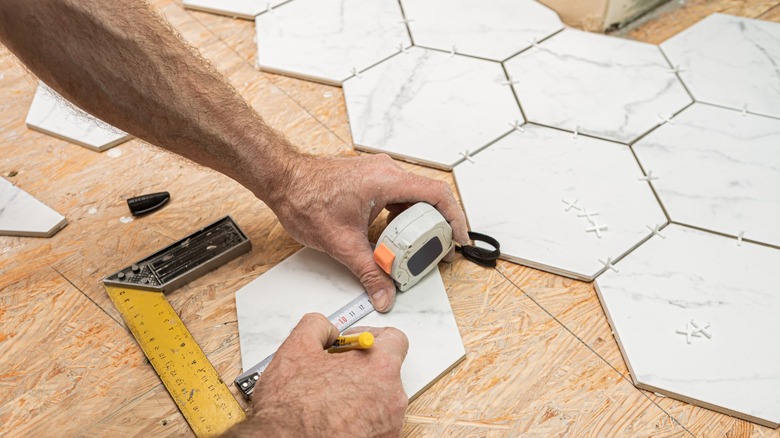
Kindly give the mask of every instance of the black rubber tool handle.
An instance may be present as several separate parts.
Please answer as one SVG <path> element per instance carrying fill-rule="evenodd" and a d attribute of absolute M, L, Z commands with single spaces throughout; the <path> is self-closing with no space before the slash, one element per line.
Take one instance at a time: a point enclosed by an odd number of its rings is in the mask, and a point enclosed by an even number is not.
<path fill-rule="evenodd" d="M 155 193 L 143 195 L 127 199 L 127 203 L 132 215 L 137 216 L 153 212 L 165 205 L 169 201 L 170 197 L 169 192 L 158 192 L 160 193 Z"/>
<path fill-rule="evenodd" d="M 464 258 L 482 266 L 489 267 L 495 267 L 497 263 L 496 262 L 500 255 L 500 245 L 497 240 L 489 236 L 479 233 L 469 231 L 468 234 L 470 239 L 474 241 L 480 241 L 489 244 L 495 248 L 492 250 L 471 245 L 457 246 L 456 251 L 463 254 Z"/>

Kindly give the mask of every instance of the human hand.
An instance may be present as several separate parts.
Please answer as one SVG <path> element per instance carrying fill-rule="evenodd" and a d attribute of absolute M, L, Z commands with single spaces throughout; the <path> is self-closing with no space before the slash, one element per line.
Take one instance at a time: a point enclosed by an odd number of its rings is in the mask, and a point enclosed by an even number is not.
<path fill-rule="evenodd" d="M 340 332 L 321 314 L 306 314 L 278 350 L 254 390 L 255 412 L 249 419 L 227 433 L 231 436 L 344 436 L 399 436 L 408 400 L 400 381 L 400 369 L 408 348 L 408 340 L 402 332 L 393 328 L 368 329 L 376 336 L 372 349 L 330 354 L 323 349 L 334 343 Z"/>
<path fill-rule="evenodd" d="M 299 243 L 327 253 L 346 266 L 358 277 L 370 296 L 374 307 L 381 312 L 387 312 L 392 306 L 396 291 L 394 282 L 374 261 L 372 248 L 368 240 L 368 227 L 384 208 L 389 209 L 391 218 L 413 203 L 426 202 L 435 207 L 452 226 L 454 240 L 461 244 L 469 243 L 465 217 L 448 184 L 404 171 L 387 155 L 379 154 L 348 158 L 302 156 L 287 170 L 286 183 L 266 200 L 285 228 Z"/>

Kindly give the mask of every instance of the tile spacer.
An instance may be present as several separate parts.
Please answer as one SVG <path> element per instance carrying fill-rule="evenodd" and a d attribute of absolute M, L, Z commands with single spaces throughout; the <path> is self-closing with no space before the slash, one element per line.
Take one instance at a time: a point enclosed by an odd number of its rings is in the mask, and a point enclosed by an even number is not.
<path fill-rule="evenodd" d="M 664 124 L 675 125 L 675 123 L 672 117 L 668 117 L 661 114 L 658 114 L 658 118 L 663 122 L 661 122 L 662 126 Z"/>
<path fill-rule="evenodd" d="M 737 236 L 737 244 L 738 246 L 742 246 L 742 244 L 744 237 L 745 232 L 744 230 L 740 230 Z"/>
<path fill-rule="evenodd" d="M 576 140 L 578 138 L 579 134 L 580 126 L 578 125 L 576 125 L 574 130 L 573 132 L 573 136 L 572 138 Z"/>
<path fill-rule="evenodd" d="M 464 152 L 460 152 L 459 154 L 466 160 L 473 164 L 475 162 L 469 153 L 468 149 Z"/>
<path fill-rule="evenodd" d="M 408 55 L 409 53 L 408 49 L 403 43 L 399 43 L 398 45 L 399 51 L 400 52 Z"/>
<path fill-rule="evenodd" d="M 613 264 L 613 262 L 611 258 L 607 258 L 606 262 L 600 259 L 598 261 L 603 264 L 605 268 L 605 273 L 606 271 L 607 270 L 611 270 L 615 272 L 615 273 L 619 273 L 619 271 Z"/>
<path fill-rule="evenodd" d="M 744 118 L 747 115 L 748 111 L 748 104 L 745 104 L 742 109 L 741 112 L 741 114 Z"/>
<path fill-rule="evenodd" d="M 502 81 L 500 82 L 502 86 L 503 85 L 513 85 L 519 83 L 519 81 L 517 81 L 513 80 L 511 76 L 508 76 L 508 80 Z"/>
<path fill-rule="evenodd" d="M 592 227 L 586 229 L 585 231 L 588 232 L 595 232 L 596 236 L 600 239 L 602 236 L 600 231 L 604 231 L 608 230 L 608 225 L 599 225 L 595 220 Z"/>
<path fill-rule="evenodd" d="M 648 170 L 646 176 L 640 177 L 636 179 L 640 181 L 645 181 L 649 182 L 654 180 L 658 180 L 660 178 L 656 176 L 653 176 L 653 174 L 652 170 Z"/>
<path fill-rule="evenodd" d="M 525 131 L 522 127 L 518 119 L 513 122 L 509 122 L 508 124 L 512 127 L 513 130 L 518 131 L 522 133 L 526 132 Z"/>
<path fill-rule="evenodd" d="M 657 226 L 653 227 L 646 225 L 646 229 L 647 228 L 651 231 L 653 236 L 657 236 L 663 239 L 667 238 L 665 236 L 661 234 L 660 225 L 655 225 Z"/>
<path fill-rule="evenodd" d="M 698 337 L 700 333 L 705 336 L 707 339 L 711 339 L 712 335 L 706 329 L 710 327 L 709 323 L 702 324 L 697 322 L 691 318 L 690 323 L 694 328 L 692 335 Z"/>
<path fill-rule="evenodd" d="M 416 20 L 409 18 L 405 18 L 403 19 L 398 21 L 398 23 L 405 24 L 407 25 Z"/>
<path fill-rule="evenodd" d="M 351 72 L 353 76 L 358 78 L 362 78 L 362 74 L 358 71 L 356 67 L 353 67 L 351 71 Z"/>
<path fill-rule="evenodd" d="M 671 73 L 675 74 L 686 71 L 678 65 L 672 67 L 672 69 L 668 70 Z"/>
<path fill-rule="evenodd" d="M 591 222 L 591 225 L 595 225 L 595 220 L 591 218 L 593 217 L 591 216 L 597 216 L 600 214 L 597 212 L 588 212 L 586 208 L 582 207 L 582 213 L 577 214 L 577 217 L 585 217 L 590 224 Z"/>
<path fill-rule="evenodd" d="M 692 344 L 691 337 L 694 335 L 689 323 L 686 323 L 686 328 L 683 332 L 683 330 L 676 330 L 675 332 L 678 334 L 685 335 L 687 344 Z"/>
<path fill-rule="evenodd" d="M 575 199 L 572 203 L 562 198 L 562 202 L 567 205 L 566 206 L 565 211 L 569 212 L 572 208 L 578 211 L 581 210 L 579 206 L 576 205 L 579 201 L 579 199 Z"/>
<path fill-rule="evenodd" d="M 268 13 L 273 14 L 274 12 L 275 11 L 270 2 L 267 2 L 266 4 L 266 8 L 265 13 Z"/>
<path fill-rule="evenodd" d="M 454 57 L 457 53 L 457 48 L 454 44 L 451 48 L 450 53 L 450 57 Z"/>

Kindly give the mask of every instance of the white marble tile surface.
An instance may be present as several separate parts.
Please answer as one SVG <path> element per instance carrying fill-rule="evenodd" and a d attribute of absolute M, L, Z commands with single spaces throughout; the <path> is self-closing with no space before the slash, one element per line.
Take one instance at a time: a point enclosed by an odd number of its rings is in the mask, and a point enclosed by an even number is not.
<path fill-rule="evenodd" d="M 0 178 L 0 235 L 40 237 L 50 237 L 67 224 L 66 218 L 50 208 L 23 190 L 18 188 L 4 178 Z"/>
<path fill-rule="evenodd" d="M 720 14 L 713 14 L 661 44 L 661 49 L 680 71 L 680 76 L 695 100 L 729 107 L 741 110 L 745 107 L 750 112 L 780 117 L 780 23 L 776 23 Z"/>
<path fill-rule="evenodd" d="M 628 146 L 586 137 L 535 125 L 527 125 L 524 132 L 514 132 L 473 157 L 474 163 L 464 161 L 454 169 L 454 174 L 471 230 L 491 235 L 501 243 L 502 258 L 565 276 L 589 281 L 606 268 L 602 261 L 615 260 L 652 234 L 651 229 L 666 222 L 665 217 L 647 182 L 640 179 L 643 175 Z"/>
<path fill-rule="evenodd" d="M 130 139 L 131 136 L 99 120 L 71 104 L 45 85 L 39 83 L 27 116 L 26 124 L 31 129 L 45 133 L 97 151 L 103 151 Z"/>
<path fill-rule="evenodd" d="M 408 21 L 413 40 L 417 45 L 450 51 L 454 45 L 459 53 L 500 61 L 504 60 L 531 46 L 535 40 L 539 41 L 562 29 L 563 25 L 556 13 L 539 2 L 531 0 L 401 0 Z"/>
<path fill-rule="evenodd" d="M 295 0 L 280 6 L 269 13 L 263 13 L 256 18 L 257 45 L 258 49 L 257 64 L 260 69 L 339 86 L 342 81 L 353 75 L 353 69 L 361 71 L 399 51 L 401 46 L 409 47 L 411 43 L 398 0 Z"/>
<path fill-rule="evenodd" d="M 318 312 L 328 316 L 365 291 L 360 283 L 346 268 L 323 253 L 305 248 L 246 285 L 236 293 L 236 300 L 243 368 L 247 369 L 276 351 L 303 315 L 310 312 Z M 401 371 L 402 381 L 407 394 L 412 398 L 428 386 L 465 356 L 465 351 L 438 268 L 408 291 L 400 293 L 391 312 L 384 314 L 374 312 L 359 322 L 357 326 L 395 327 L 403 331 L 409 338 L 409 351 Z"/>
<path fill-rule="evenodd" d="M 190 0 L 183 0 L 183 4 L 185 8 L 245 19 L 252 20 L 259 14 L 265 12 L 270 8 L 274 8 L 287 0 Z"/>
<path fill-rule="evenodd" d="M 344 90 L 351 131 L 356 148 L 369 151 L 386 153 L 397 158 L 439 168 L 448 169 L 464 159 L 463 154 L 467 151 L 473 153 L 513 129 L 511 125 L 516 121 L 523 123 L 522 115 L 509 86 L 505 84 L 507 79 L 499 63 L 414 47 L 345 82 Z"/>
<path fill-rule="evenodd" d="M 657 129 L 634 145 L 634 149 L 641 163 L 657 177 L 652 183 L 673 221 L 736 236 L 742 231 L 744 238 L 780 246 L 780 154 L 780 120 L 751 114 L 743 114 L 739 111 L 697 103 L 682 112 L 670 122 Z"/>
<path fill-rule="evenodd" d="M 609 271 L 597 279 L 597 290 L 637 386 L 771 427 L 777 427 L 780 420 L 780 291 L 777 285 L 777 271 L 780 266 L 780 250 L 743 242 L 739 247 L 735 239 L 674 225 L 663 229 L 664 238 L 654 237 L 616 264 L 617 272 Z M 705 331 L 697 330 L 692 321 Z"/>
<path fill-rule="evenodd" d="M 690 103 L 691 99 L 663 56 L 657 46 L 629 40 L 570 29 L 567 29 L 504 63 L 508 73 L 517 82 L 513 85 L 528 121 L 626 143 L 630 143 L 660 123 L 662 119 L 675 113 Z"/>

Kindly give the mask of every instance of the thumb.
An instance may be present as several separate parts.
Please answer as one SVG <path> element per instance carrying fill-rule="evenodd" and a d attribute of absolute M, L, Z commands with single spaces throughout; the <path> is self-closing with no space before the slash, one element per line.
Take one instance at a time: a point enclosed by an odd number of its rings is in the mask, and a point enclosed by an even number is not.
<path fill-rule="evenodd" d="M 342 255 L 339 259 L 340 262 L 350 269 L 355 276 L 359 279 L 369 296 L 375 309 L 380 312 L 388 312 L 392 307 L 396 293 L 396 287 L 394 281 L 375 263 L 373 255 L 373 251 L 365 236 L 360 236 L 360 241 L 349 246 L 357 249 L 350 253 Z"/>

